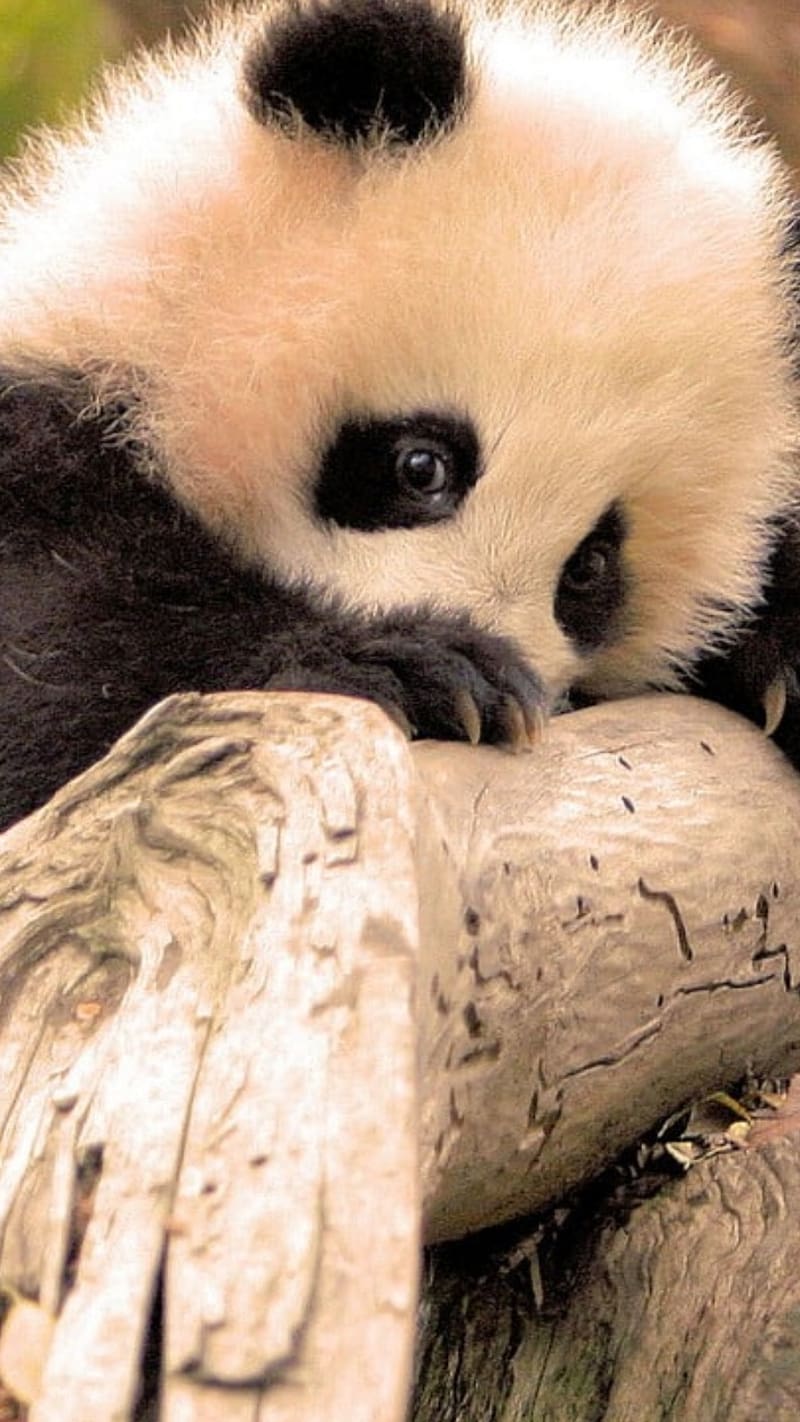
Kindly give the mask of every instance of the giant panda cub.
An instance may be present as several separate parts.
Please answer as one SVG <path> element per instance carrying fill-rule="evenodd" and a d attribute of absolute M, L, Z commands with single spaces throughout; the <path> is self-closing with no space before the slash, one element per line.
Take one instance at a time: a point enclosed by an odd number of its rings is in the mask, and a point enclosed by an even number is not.
<path fill-rule="evenodd" d="M 219 10 L 192 40 L 111 76 L 88 118 L 65 138 L 38 137 L 3 188 L 0 238 L 0 824 L 25 814 L 98 756 L 155 700 L 181 689 L 304 688 L 373 698 L 417 735 L 524 745 L 563 698 L 694 684 L 772 724 L 789 698 L 777 738 L 800 760 L 795 676 L 800 626 L 792 510 L 798 500 L 786 185 L 774 153 L 745 133 L 736 103 L 684 51 L 639 21 L 552 0 L 276 0 Z"/>

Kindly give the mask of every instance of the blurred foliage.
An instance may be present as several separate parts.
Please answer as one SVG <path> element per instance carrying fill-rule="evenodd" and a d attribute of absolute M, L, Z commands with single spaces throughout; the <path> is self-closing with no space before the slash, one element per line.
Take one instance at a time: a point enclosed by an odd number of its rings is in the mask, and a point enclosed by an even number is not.
<path fill-rule="evenodd" d="M 43 120 L 57 120 L 69 105 L 74 104 L 85 90 L 88 78 L 102 56 L 115 51 L 115 27 L 100 0 L 0 0 L 0 157 L 14 151 L 20 131 Z"/>
<path fill-rule="evenodd" d="M 168 30 L 179 31 L 203 5 L 205 0 L 0 0 L 0 159 L 14 152 L 21 132 L 36 123 L 56 122 L 78 103 L 85 92 L 91 75 L 103 59 L 119 57 L 134 42 L 151 42 Z"/>
<path fill-rule="evenodd" d="M 114 11 L 125 36 L 129 41 L 136 39 L 148 43 L 159 37 L 168 30 L 175 34 L 190 23 L 193 15 L 207 7 L 209 0 L 105 0 L 107 7 Z M 229 4 L 237 0 L 228 0 Z"/>

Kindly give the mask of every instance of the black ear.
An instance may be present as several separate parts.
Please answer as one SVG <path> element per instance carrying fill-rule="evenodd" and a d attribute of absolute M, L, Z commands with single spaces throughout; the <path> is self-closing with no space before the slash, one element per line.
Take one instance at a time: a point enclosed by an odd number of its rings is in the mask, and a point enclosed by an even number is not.
<path fill-rule="evenodd" d="M 465 42 L 461 20 L 454 11 L 431 0 L 290 0 L 268 23 L 247 54 L 244 65 L 245 96 L 250 111 L 260 123 L 286 122 L 298 115 L 313 131 L 351 144 L 377 131 L 388 132 L 394 141 L 412 145 L 423 136 L 430 138 L 456 121 L 466 105 L 467 73 Z"/>

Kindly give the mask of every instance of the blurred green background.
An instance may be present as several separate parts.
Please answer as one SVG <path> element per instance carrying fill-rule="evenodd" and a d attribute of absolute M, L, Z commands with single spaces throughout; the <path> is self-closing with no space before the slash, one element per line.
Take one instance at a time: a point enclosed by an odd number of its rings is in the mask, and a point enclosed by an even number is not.
<path fill-rule="evenodd" d="M 104 58 L 119 58 L 134 42 L 150 42 L 168 29 L 177 32 L 202 5 L 202 0 L 0 0 L 0 159 L 14 152 L 24 129 L 42 121 L 56 122 L 78 103 L 87 88 L 92 73 Z"/>
<path fill-rule="evenodd" d="M 41 119 L 56 119 L 62 106 L 81 94 L 93 69 L 104 52 L 113 52 L 115 36 L 109 25 L 109 15 L 99 0 L 0 0 L 0 157 L 14 150 L 19 131 Z"/>
<path fill-rule="evenodd" d="M 14 152 L 21 130 L 43 119 L 54 123 L 78 101 L 101 57 L 119 58 L 135 42 L 151 42 L 166 30 L 179 31 L 193 13 L 203 9 L 204 0 L 0 0 L 0 158 Z M 754 114 L 778 134 L 790 162 L 800 169 L 800 0 L 627 0 L 627 4 L 654 9 L 674 24 L 688 28 L 752 98 Z"/>

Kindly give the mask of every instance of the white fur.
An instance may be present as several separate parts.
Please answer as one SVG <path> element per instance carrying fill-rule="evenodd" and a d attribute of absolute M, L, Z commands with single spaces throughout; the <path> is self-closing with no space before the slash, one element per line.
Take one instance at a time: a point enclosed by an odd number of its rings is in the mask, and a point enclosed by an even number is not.
<path fill-rule="evenodd" d="M 107 366 L 105 386 L 129 388 L 132 368 L 150 389 L 147 432 L 166 458 L 179 495 L 255 560 L 339 591 L 355 605 L 390 607 L 423 598 L 471 612 L 482 626 L 514 635 L 555 694 L 577 675 L 597 689 L 617 692 L 670 677 L 755 602 L 763 556 L 765 520 L 793 492 L 790 459 L 797 436 L 787 352 L 788 304 L 778 251 L 786 210 L 783 179 L 773 153 L 741 134 L 735 105 L 688 55 L 648 29 L 564 4 L 480 4 L 467 8 L 475 96 L 466 121 L 444 139 L 401 156 L 387 148 L 354 154 L 307 133 L 290 136 L 259 127 L 239 96 L 239 58 L 254 16 L 223 13 L 187 53 L 165 53 L 109 86 L 109 98 L 73 137 L 37 146 L 6 199 L 0 242 L 0 355 Z M 344 414 L 372 412 L 393 415 L 425 407 L 468 414 L 479 429 L 487 470 L 453 522 L 416 530 L 361 533 L 311 523 L 305 502 L 320 456 Z M 551 608 L 561 565 L 611 500 L 620 498 L 628 514 L 631 598 L 626 635 L 587 666 L 558 628 Z"/>

